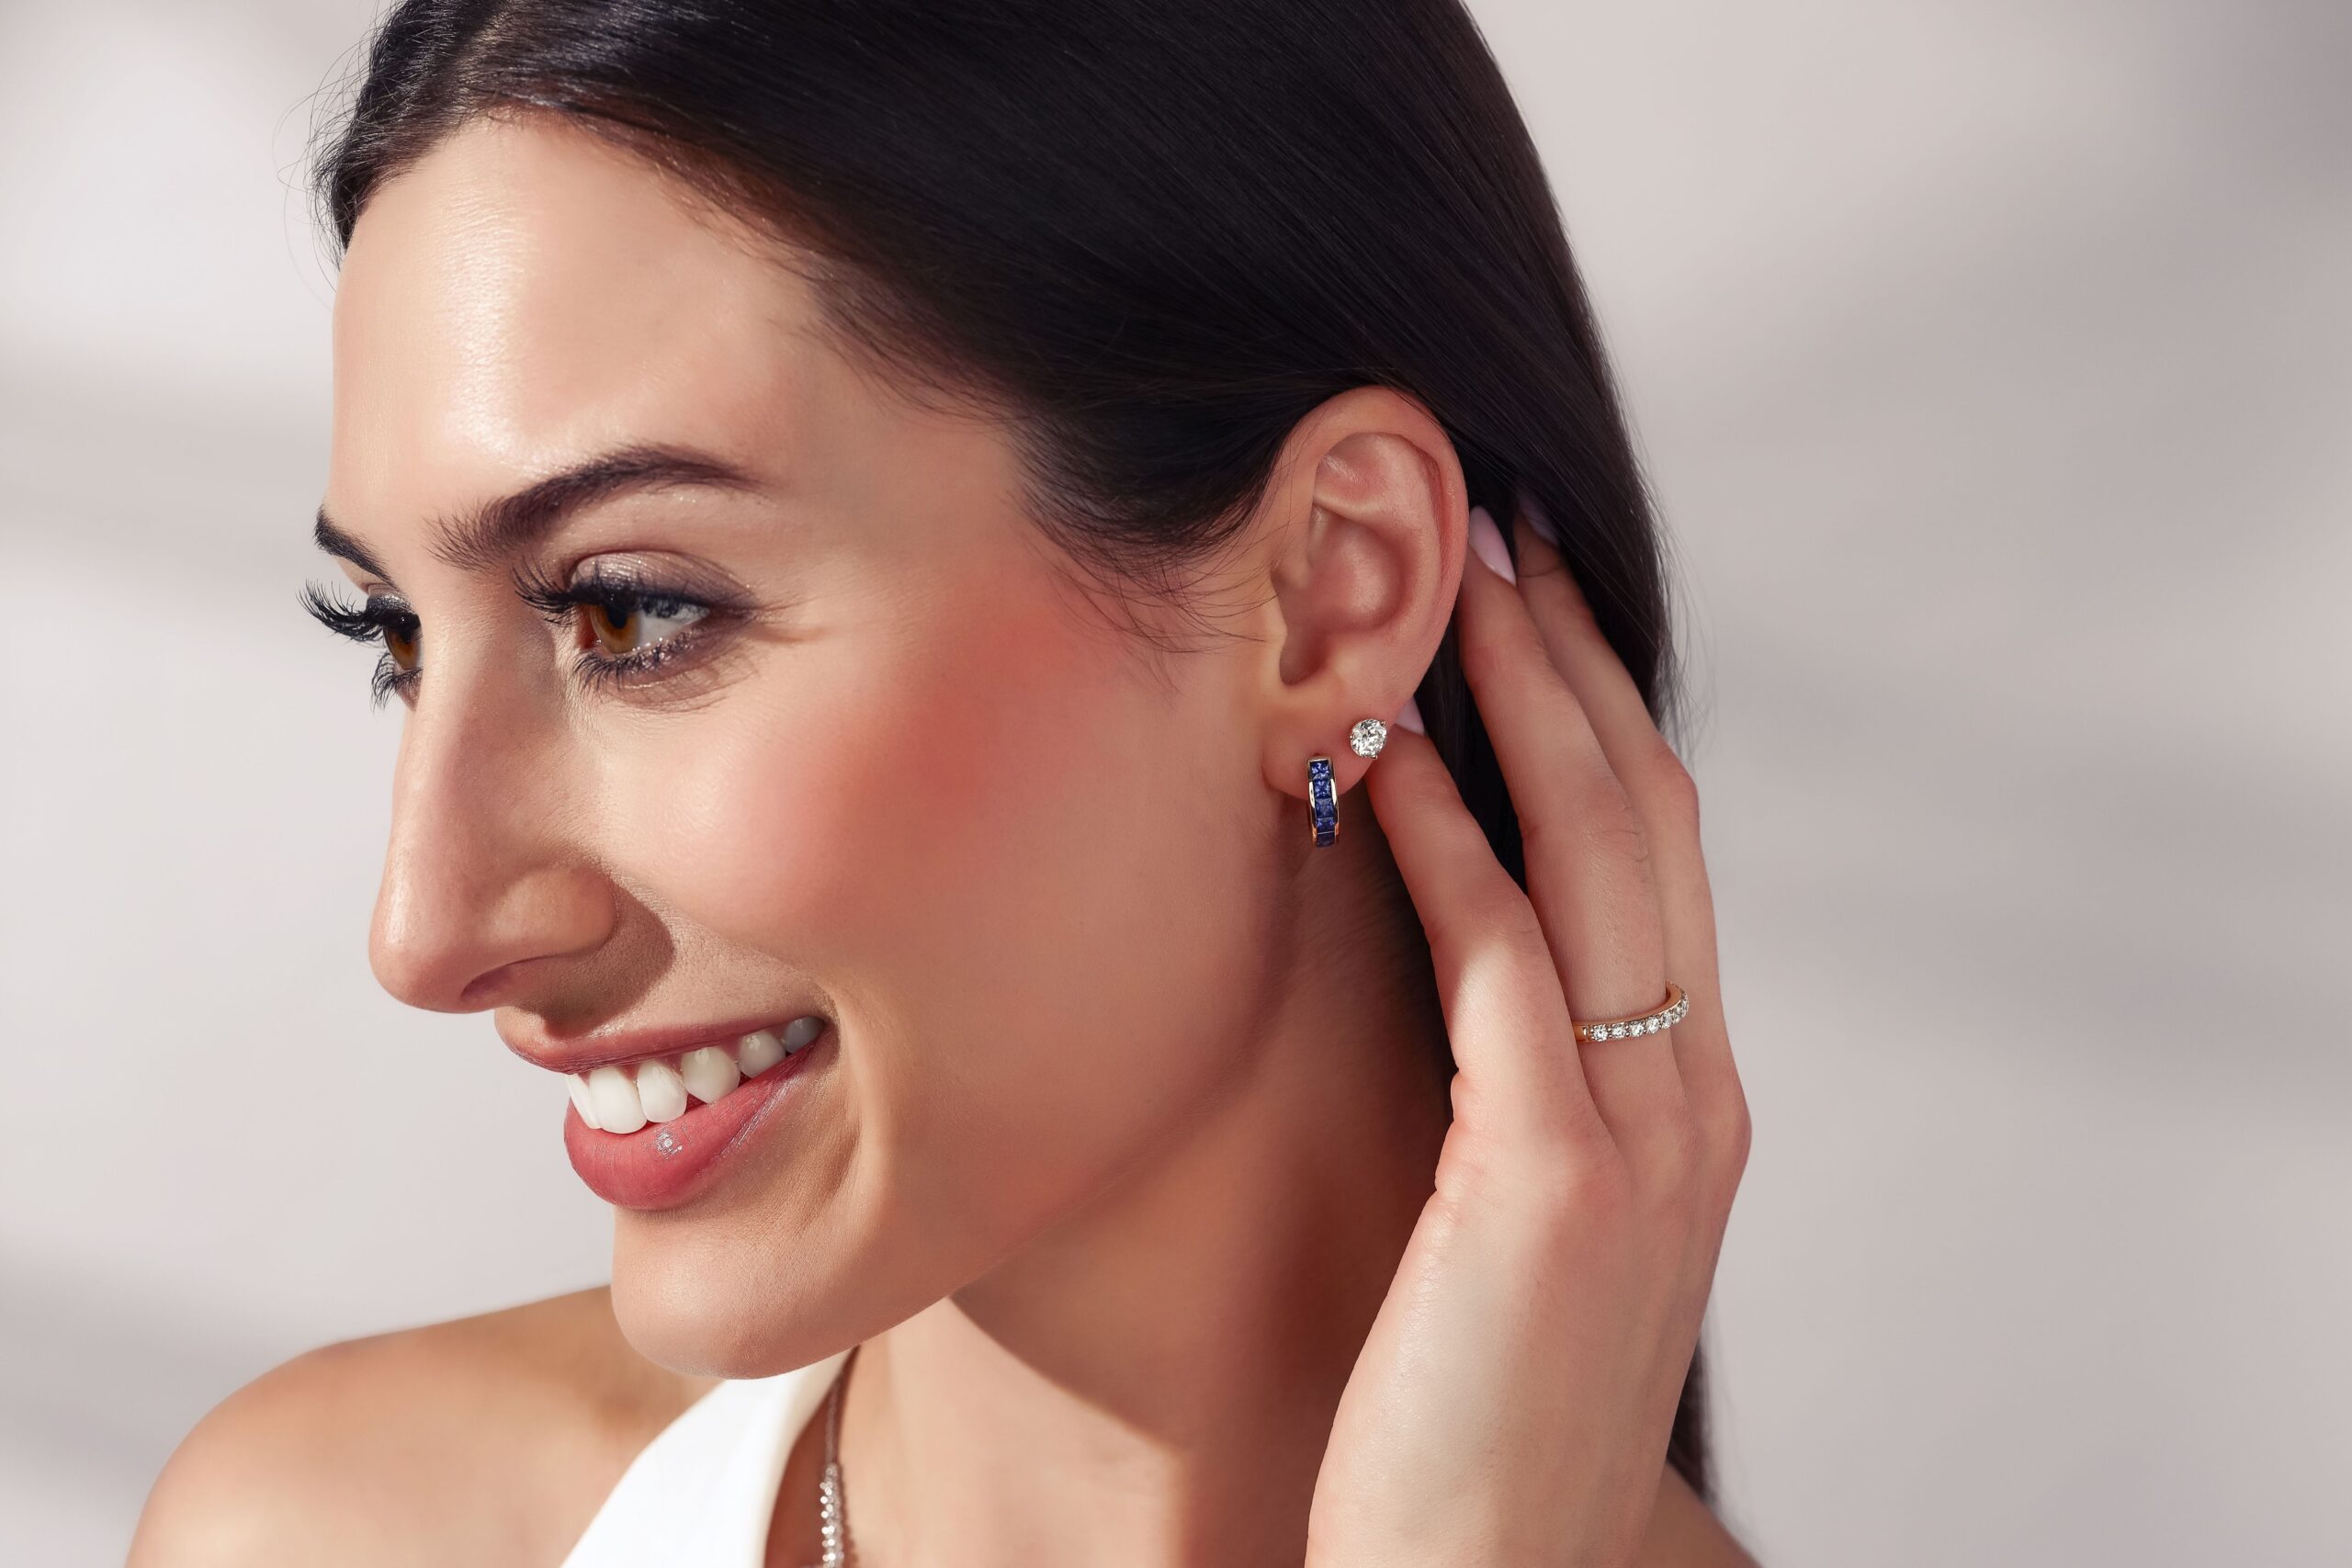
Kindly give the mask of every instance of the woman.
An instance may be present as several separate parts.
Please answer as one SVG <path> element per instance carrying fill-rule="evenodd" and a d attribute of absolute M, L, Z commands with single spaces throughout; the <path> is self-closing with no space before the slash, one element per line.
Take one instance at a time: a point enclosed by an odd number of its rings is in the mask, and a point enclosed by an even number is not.
<path fill-rule="evenodd" d="M 1709 1563 L 1750 1562 L 1712 1514 L 1697 1333 L 1749 1134 L 1724 1023 L 1691 784 L 1657 727 L 1673 695 L 1659 546 L 1602 356 L 1535 154 L 1484 43 L 1454 0 L 884 0 L 662 6 L 628 0 L 411 0 L 385 19 L 319 183 L 342 253 L 330 474 L 315 535 L 347 582 L 308 597 L 331 629 L 382 645 L 374 690 L 408 708 L 370 960 L 384 987 L 420 1009 L 488 1012 L 505 1044 L 552 1073 L 572 1164 L 616 1212 L 612 1288 L 308 1354 L 232 1396 L 186 1439 L 150 1498 L 132 1561 L 554 1563 Z"/>

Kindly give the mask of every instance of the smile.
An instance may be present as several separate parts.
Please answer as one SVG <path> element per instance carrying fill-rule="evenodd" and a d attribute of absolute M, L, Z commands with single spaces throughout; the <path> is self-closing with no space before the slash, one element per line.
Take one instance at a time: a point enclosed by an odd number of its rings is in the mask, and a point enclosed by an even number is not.
<path fill-rule="evenodd" d="M 615 1064 L 567 1075 L 573 1109 L 588 1129 L 616 1134 L 633 1134 L 650 1123 L 668 1123 L 684 1116 L 692 1103 L 714 1104 L 808 1047 L 824 1031 L 825 1020 L 812 1014 L 794 1020 L 781 1031 L 763 1028 L 748 1032 L 731 1043 L 715 1043 L 662 1056 L 649 1057 L 634 1065 Z"/>
<path fill-rule="evenodd" d="M 831 1057 L 834 1035 L 824 1018 L 808 1014 L 779 1028 L 757 1028 L 733 1039 L 567 1073 L 571 1102 L 563 1120 L 566 1152 L 576 1172 L 592 1190 L 617 1207 L 644 1211 L 672 1209 L 691 1201 L 712 1185 L 764 1128 L 782 1126 L 782 1109 L 801 1098 L 798 1082 L 819 1058 Z"/>

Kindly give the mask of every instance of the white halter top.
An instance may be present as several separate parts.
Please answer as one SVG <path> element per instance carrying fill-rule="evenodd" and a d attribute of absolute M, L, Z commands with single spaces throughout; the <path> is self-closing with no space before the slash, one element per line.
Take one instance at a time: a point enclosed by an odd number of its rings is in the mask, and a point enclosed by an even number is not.
<path fill-rule="evenodd" d="M 722 1382 L 676 1417 L 633 1460 L 562 1563 L 562 1568 L 763 1568 L 781 1476 L 794 1444 L 851 1352 L 846 1348 L 822 1360 L 769 1378 Z"/>

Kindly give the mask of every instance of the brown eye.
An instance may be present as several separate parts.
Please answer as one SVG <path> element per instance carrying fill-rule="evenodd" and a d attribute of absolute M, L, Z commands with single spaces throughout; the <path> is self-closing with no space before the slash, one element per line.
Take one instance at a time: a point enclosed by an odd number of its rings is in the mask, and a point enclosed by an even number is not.
<path fill-rule="evenodd" d="M 384 643 L 396 669 L 406 671 L 417 667 L 418 645 L 414 626 L 403 627 L 388 623 L 384 625 L 382 632 Z"/>
<path fill-rule="evenodd" d="M 710 614 L 710 606 L 679 597 L 634 591 L 616 595 L 588 598 L 579 604 L 595 649 L 591 656 L 609 661 L 645 656 L 657 647 L 675 640 L 675 634 Z"/>
<path fill-rule="evenodd" d="M 619 657 L 634 650 L 638 641 L 637 633 L 631 628 L 641 612 L 634 604 L 620 610 L 617 625 L 612 608 L 599 603 L 592 603 L 583 606 L 592 631 L 607 657 Z"/>

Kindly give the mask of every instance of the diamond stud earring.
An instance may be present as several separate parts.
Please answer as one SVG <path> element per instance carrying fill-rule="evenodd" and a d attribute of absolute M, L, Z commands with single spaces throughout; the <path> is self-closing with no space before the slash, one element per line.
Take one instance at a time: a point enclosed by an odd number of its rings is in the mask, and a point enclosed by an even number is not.
<path fill-rule="evenodd" d="M 1329 756 L 1319 754 L 1308 760 L 1309 791 L 1313 841 L 1318 847 L 1328 846 L 1337 841 L 1338 814 L 1335 781 Z M 1358 721 L 1350 733 L 1349 745 L 1356 754 L 1369 758 L 1377 756 L 1385 743 L 1389 728 L 1381 720 L 1370 717 Z"/>

